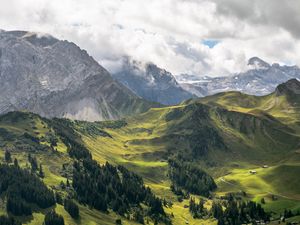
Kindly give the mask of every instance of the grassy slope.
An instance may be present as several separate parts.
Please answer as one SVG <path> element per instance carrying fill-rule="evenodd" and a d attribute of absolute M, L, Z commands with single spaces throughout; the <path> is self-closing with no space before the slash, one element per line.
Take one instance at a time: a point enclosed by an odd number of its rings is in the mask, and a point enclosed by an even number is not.
<path fill-rule="evenodd" d="M 278 95 L 275 93 L 265 96 L 253 96 L 245 94 L 238 92 L 227 92 L 221 93 L 196 100 L 204 104 L 217 105 L 221 106 L 229 110 L 257 115 L 260 115 L 261 112 L 265 112 L 279 119 L 283 122 L 290 124 L 292 124 L 300 120 L 299 108 L 294 105 L 295 104 L 288 96 L 284 95 Z M 298 99 L 295 101 L 298 102 Z"/>
<path fill-rule="evenodd" d="M 229 111 L 252 115 L 256 117 L 265 117 L 270 115 L 283 126 L 289 126 L 284 134 L 274 130 L 274 126 L 269 127 L 274 136 L 271 141 L 277 144 L 273 147 L 266 137 L 265 132 L 255 132 L 258 141 L 254 143 L 259 151 L 252 152 L 248 157 L 254 156 L 258 158 L 256 162 L 248 163 L 245 165 L 240 162 L 232 163 L 238 167 L 228 170 L 229 175 L 218 177 L 218 190 L 220 194 L 233 191 L 238 191 L 243 190 L 250 194 L 249 198 L 259 201 L 263 196 L 267 203 L 263 206 L 270 211 L 280 212 L 286 208 L 290 208 L 296 211 L 300 209 L 300 198 L 299 179 L 296 178 L 300 171 L 300 161 L 299 140 L 294 138 L 300 136 L 299 127 L 300 116 L 299 105 L 299 97 L 296 95 L 278 95 L 275 93 L 265 96 L 259 97 L 246 95 L 238 92 L 229 92 L 223 93 L 197 100 L 204 104 L 221 106 Z M 273 202 L 270 198 L 272 194 L 278 195 L 278 200 Z M 249 175 L 250 169 L 258 171 L 256 175 Z M 260 168 L 264 164 L 268 164 L 272 166 L 265 169 Z M 261 144 L 258 142 L 263 137 Z M 229 126 L 224 126 L 227 130 Z M 268 154 L 261 155 L 263 152 Z M 235 135 L 241 135 L 240 132 Z"/>
<path fill-rule="evenodd" d="M 168 151 L 189 150 L 189 145 L 181 136 L 190 134 L 204 126 L 215 129 L 226 143 L 227 149 L 211 146 L 208 155 L 198 161 L 216 178 L 219 187 L 215 194 L 220 195 L 230 192 L 247 191 L 247 198 L 258 201 L 264 196 L 267 202 L 264 206 L 269 210 L 278 212 L 285 208 L 300 209 L 300 195 L 299 182 L 296 177 L 300 169 L 300 153 L 298 147 L 299 140 L 298 119 L 298 113 L 283 96 L 278 97 L 271 95 L 263 97 L 249 96 L 234 92 L 229 92 L 200 100 L 204 106 L 197 104 L 187 107 L 190 103 L 172 107 L 152 109 L 147 112 L 131 118 L 126 118 L 127 125 L 113 128 L 102 123 L 96 123 L 76 122 L 74 126 L 85 144 L 90 150 L 97 161 L 101 163 L 107 161 L 118 164 L 123 164 L 129 169 L 140 174 L 157 195 L 173 201 L 173 208 L 166 208 L 166 212 L 174 214 L 174 224 L 183 224 L 187 221 L 191 224 L 198 224 L 202 221 L 193 219 L 185 206 L 189 204 L 186 200 L 180 203 L 176 200 L 176 196 L 170 191 L 170 182 L 167 176 L 168 165 L 167 160 Z M 58 155 L 48 155 L 44 153 L 39 153 L 39 162 L 43 163 L 46 174 L 45 181 L 48 185 L 57 185 L 61 180 L 65 180 L 56 169 L 69 160 L 63 143 L 59 140 Z M 29 120 L 19 121 L 13 124 L 0 121 L 0 126 L 9 130 L 14 133 L 22 133 L 27 129 L 30 134 L 42 136 L 51 131 L 38 117 Z M 101 224 L 113 224 L 116 216 L 111 213 L 107 215 L 99 212 L 92 211 L 85 207 L 81 207 L 81 221 L 73 221 L 67 214 L 61 206 L 57 206 L 58 212 L 64 215 L 68 224 L 95 224 L 101 219 Z M 108 133 L 112 137 L 105 137 L 86 132 L 83 128 L 93 125 Z M 183 113 L 175 119 L 166 120 L 168 113 L 181 110 Z M 36 213 L 30 224 L 38 224 L 43 218 L 42 213 Z M 200 108 L 204 113 L 197 123 L 191 119 Z M 25 163 L 26 154 L 15 153 L 21 162 Z M 278 195 L 278 200 L 273 202 L 270 198 L 272 194 Z M 249 169 L 254 169 L 258 172 L 255 176 L 249 174 Z M 267 163 L 270 167 L 264 170 L 260 167 Z M 216 221 L 210 220 L 204 223 L 216 224 Z M 207 203 L 208 207 L 211 203 L 208 199 Z M 206 163 L 213 162 L 213 166 Z M 36 128 L 31 130 L 33 124 Z"/>
<path fill-rule="evenodd" d="M 286 208 L 298 209 L 300 205 L 298 196 L 300 193 L 298 184 L 285 185 L 285 181 L 295 179 L 297 174 L 294 170 L 298 170 L 298 159 L 294 164 L 292 171 L 281 174 L 281 168 L 288 166 L 290 161 L 295 158 L 295 147 L 298 143 L 299 139 L 295 133 L 278 120 L 271 120 L 263 116 L 250 113 L 232 111 L 220 112 L 213 107 L 209 113 L 211 119 L 215 127 L 219 130 L 229 147 L 226 151 L 215 149 L 209 153 L 208 160 L 216 160 L 218 164 L 217 168 L 211 166 L 205 168 L 217 177 L 219 187 L 217 191 L 218 196 L 229 192 L 243 190 L 249 194 L 249 199 L 258 201 L 265 196 L 267 200 L 265 207 L 269 210 L 278 212 Z M 176 202 L 176 198 L 170 191 L 169 187 L 170 183 L 167 176 L 167 164 L 164 158 L 167 149 L 180 149 L 181 145 L 177 146 L 176 140 L 168 140 L 164 135 L 170 130 L 184 122 L 190 115 L 186 115 L 174 121 L 166 122 L 165 117 L 170 111 L 186 107 L 184 105 L 160 109 L 152 109 L 148 112 L 127 120 L 128 125 L 120 129 L 106 129 L 114 138 L 100 138 L 96 141 L 89 137 L 84 137 L 85 142 L 90 148 L 97 159 L 101 162 L 108 160 L 123 164 L 143 176 L 146 182 L 158 195 L 175 201 L 174 208 L 166 210 L 175 214 L 175 224 L 182 224 L 185 219 L 192 223 L 198 223 L 189 214 L 183 203 Z M 251 129 L 241 133 L 241 123 L 252 124 Z M 220 180 L 227 173 L 232 173 L 222 179 L 236 183 L 235 187 Z M 259 171 L 258 175 L 250 176 L 248 171 L 253 168 Z M 278 201 L 269 201 L 271 196 L 269 192 L 278 195 Z M 275 166 L 262 171 L 259 167 L 266 164 Z M 183 133 L 187 130 L 174 130 L 174 132 Z M 288 198 L 279 196 L 288 194 Z M 206 163 L 199 161 L 204 167 Z"/>
<path fill-rule="evenodd" d="M 42 164 L 45 175 L 44 182 L 50 187 L 59 186 L 60 182 L 62 181 L 66 182 L 66 178 L 62 176 L 61 169 L 63 164 L 68 164 L 72 165 L 72 159 L 70 159 L 66 151 L 67 149 L 65 145 L 59 139 L 57 148 L 58 152 L 56 153 L 45 151 L 39 151 L 31 152 L 31 154 L 37 157 L 38 163 Z M 11 115 L 7 117 L 1 117 L 0 128 L 4 128 L 18 137 L 22 135 L 25 132 L 38 137 L 46 136 L 47 133 L 52 133 L 54 134 L 52 129 L 48 127 L 47 122 L 35 115 L 31 114 L 23 114 L 23 117 L 16 121 L 12 122 L 11 119 Z M 111 225 L 115 224 L 115 219 L 119 217 L 112 212 L 108 214 L 103 213 L 99 211 L 90 209 L 87 207 L 80 205 L 80 220 L 73 220 L 68 213 L 64 209 L 62 205 L 56 205 L 55 208 L 58 213 L 64 216 L 66 225 L 80 224 L 89 225 L 106 224 Z M 45 213 L 49 210 L 38 210 L 33 213 L 33 217 L 19 218 L 26 223 L 24 224 L 39 225 L 43 223 Z M 12 152 L 12 158 L 17 158 L 20 166 L 23 167 L 28 167 L 27 152 L 20 149 L 14 149 Z M 18 140 L 6 143 L 1 142 L 0 154 L 3 162 L 5 145 L 8 146 L 12 146 L 12 144 Z M 128 221 L 122 217 L 123 224 L 137 224 L 132 221 Z M 0 214 L 5 214 L 5 209 L 2 204 L 0 211 Z M 50 143 L 46 142 L 41 143 L 50 147 Z"/>

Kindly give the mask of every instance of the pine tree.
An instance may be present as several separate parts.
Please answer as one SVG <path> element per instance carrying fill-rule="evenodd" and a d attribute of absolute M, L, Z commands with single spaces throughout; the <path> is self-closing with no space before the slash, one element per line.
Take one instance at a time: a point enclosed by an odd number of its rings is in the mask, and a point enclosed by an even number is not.
<path fill-rule="evenodd" d="M 222 207 L 220 203 L 214 201 L 212 205 L 212 213 L 214 218 L 219 219 L 223 217 L 223 211 Z"/>
<path fill-rule="evenodd" d="M 4 216 L 5 215 L 1 215 L 0 218 L 0 224 L 3 225 L 20 225 L 22 224 L 14 219 L 15 218 Z"/>
<path fill-rule="evenodd" d="M 57 192 L 55 192 L 55 197 L 56 203 L 60 204 L 61 206 L 63 203 L 63 201 L 61 195 Z"/>
<path fill-rule="evenodd" d="M 14 160 L 14 165 L 15 167 L 19 167 L 18 161 L 16 157 Z"/>
<path fill-rule="evenodd" d="M 42 166 L 42 164 L 40 164 L 39 169 L 39 176 L 42 178 L 44 178 L 44 174 Z"/>
<path fill-rule="evenodd" d="M 5 152 L 5 161 L 8 163 L 12 162 L 11 154 L 7 149 Z"/>
<path fill-rule="evenodd" d="M 64 225 L 64 220 L 62 216 L 57 214 L 54 210 L 51 210 L 50 212 L 46 214 L 44 221 L 44 224 L 47 225 Z"/>
<path fill-rule="evenodd" d="M 38 169 L 38 165 L 37 160 L 36 158 L 31 156 L 31 154 L 28 155 L 28 160 L 31 165 L 31 170 L 34 172 Z"/>
<path fill-rule="evenodd" d="M 115 225 L 122 225 L 122 220 L 120 219 L 116 219 L 115 223 L 117 224 Z"/>
<path fill-rule="evenodd" d="M 32 211 L 30 207 L 21 197 L 17 196 L 16 196 L 12 194 L 12 195 L 9 196 L 7 200 L 6 207 L 8 212 L 11 213 L 16 216 L 27 216 L 32 214 Z"/>
<path fill-rule="evenodd" d="M 36 205 L 40 208 L 47 208 L 52 206 L 55 204 L 55 200 L 53 192 L 49 190 L 45 184 L 36 176 L 18 166 L 14 166 L 18 163 L 15 163 L 15 165 L 8 165 L 4 164 L 0 165 L 0 182 L 1 192 L 3 196 L 7 198 L 7 211 L 15 215 L 31 215 L 31 203 Z"/>
<path fill-rule="evenodd" d="M 72 216 L 70 217 L 77 219 L 79 216 L 79 209 L 76 203 L 73 201 L 69 199 L 65 199 L 64 203 L 64 207 L 67 212 Z"/>

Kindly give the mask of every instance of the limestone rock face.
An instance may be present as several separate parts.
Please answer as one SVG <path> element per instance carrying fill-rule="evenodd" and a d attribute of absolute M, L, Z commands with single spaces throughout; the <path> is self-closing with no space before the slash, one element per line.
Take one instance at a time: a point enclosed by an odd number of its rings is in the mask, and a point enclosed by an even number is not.
<path fill-rule="evenodd" d="M 183 89 L 176 80 L 174 76 L 169 72 L 163 69 L 152 63 L 144 63 L 124 58 L 123 61 L 123 65 L 121 71 L 113 74 L 114 78 L 126 86 L 139 96 L 150 101 L 157 102 L 166 105 L 171 105 L 178 104 L 183 101 L 196 96 Z"/>
<path fill-rule="evenodd" d="M 134 94 L 127 88 L 113 79 L 107 70 L 100 65 L 86 52 L 73 43 L 65 40 L 59 40 L 47 34 L 34 33 L 23 31 L 0 31 L 0 113 L 5 113 L 9 111 L 20 110 L 32 111 L 46 117 L 66 117 L 75 119 L 92 121 L 96 120 L 113 119 L 147 110 L 152 105 Z"/>

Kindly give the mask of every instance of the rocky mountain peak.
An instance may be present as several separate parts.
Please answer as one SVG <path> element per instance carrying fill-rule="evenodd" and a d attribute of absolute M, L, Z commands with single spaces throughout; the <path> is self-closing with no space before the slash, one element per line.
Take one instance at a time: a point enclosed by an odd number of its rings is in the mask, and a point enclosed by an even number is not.
<path fill-rule="evenodd" d="M 164 69 L 160 68 L 156 65 L 152 63 L 147 63 L 146 67 L 146 71 L 147 75 L 152 77 L 155 82 L 159 83 L 163 81 L 166 82 L 170 83 L 174 85 L 178 85 L 178 84 L 174 76 L 169 72 Z"/>
<path fill-rule="evenodd" d="M 138 112 L 143 111 L 149 108 L 151 104 L 137 96 L 125 87 L 113 79 L 107 70 L 100 65 L 89 54 L 74 43 L 66 40 L 60 40 L 47 34 L 22 31 L 4 31 L 0 33 L 0 105 L 0 113 L 4 113 L 16 110 L 24 110 L 34 112 L 46 117 L 66 117 L 81 120 L 91 120 L 116 119 L 134 112 Z M 91 83 L 91 78 L 95 78 Z"/>
<path fill-rule="evenodd" d="M 1 33 L 3 33 L 7 36 L 9 36 L 17 38 L 21 40 L 22 39 L 36 46 L 47 47 L 47 46 L 51 46 L 59 41 L 60 40 L 56 38 L 49 34 L 45 33 L 37 32 L 19 31 L 5 31 L 3 29 Z"/>
<path fill-rule="evenodd" d="M 126 86 L 138 95 L 150 101 L 157 102 L 168 105 L 178 104 L 182 101 L 193 97 L 193 95 L 182 88 L 177 82 L 175 78 L 171 73 L 166 70 L 161 68 L 153 63 L 145 63 L 138 61 L 136 61 L 126 57 L 121 70 L 113 75 L 114 78 Z"/>
<path fill-rule="evenodd" d="M 300 84 L 299 80 L 295 79 L 291 79 L 286 82 L 277 86 L 275 93 L 278 95 L 300 95 Z"/>
<path fill-rule="evenodd" d="M 253 69 L 266 69 L 270 68 L 270 64 L 269 64 L 263 60 L 258 57 L 253 57 L 249 59 L 248 62 L 248 66 L 249 66 Z"/>

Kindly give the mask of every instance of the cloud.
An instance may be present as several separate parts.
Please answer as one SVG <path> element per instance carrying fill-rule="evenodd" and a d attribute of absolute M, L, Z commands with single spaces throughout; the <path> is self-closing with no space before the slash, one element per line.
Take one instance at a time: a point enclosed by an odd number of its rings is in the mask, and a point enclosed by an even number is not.
<path fill-rule="evenodd" d="M 288 62 L 292 64 L 298 64 L 300 60 L 299 52 L 300 48 L 300 2 L 296 0 L 283 1 L 279 0 L 254 0 L 250 1 L 230 0 L 154 0 L 150 1 L 134 0 L 53 0 L 49 1 L 45 0 L 0 0 L 0 28 L 8 30 L 25 30 L 49 33 L 61 39 L 66 39 L 74 42 L 89 52 L 93 57 L 110 70 L 113 71 L 120 67 L 121 58 L 127 55 L 137 60 L 152 62 L 176 74 L 183 73 L 188 73 L 200 75 L 224 75 L 245 70 L 247 59 L 253 56 L 258 56 L 270 62 Z M 204 40 L 217 40 L 218 44 L 211 49 Z"/>
<path fill-rule="evenodd" d="M 299 12 L 300 8 L 300 2 L 297 0 L 281 1 L 283 0 L 254 0 L 250 1 L 228 0 L 218 1 L 214 0 L 216 4 L 217 8 L 217 13 L 225 15 L 227 17 L 234 17 L 246 23 L 249 23 L 253 25 L 271 26 L 284 29 L 291 34 L 297 38 L 300 38 L 300 30 L 298 29 L 300 25 L 300 16 Z"/>

